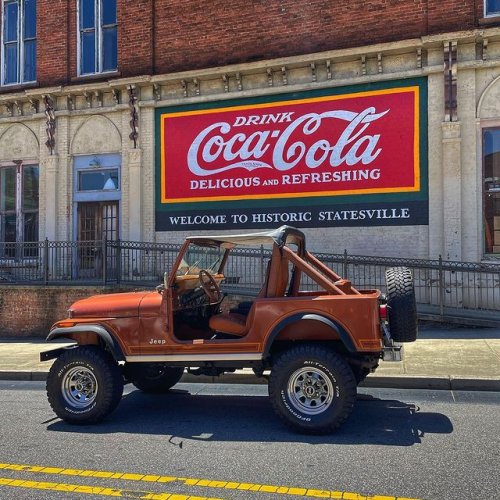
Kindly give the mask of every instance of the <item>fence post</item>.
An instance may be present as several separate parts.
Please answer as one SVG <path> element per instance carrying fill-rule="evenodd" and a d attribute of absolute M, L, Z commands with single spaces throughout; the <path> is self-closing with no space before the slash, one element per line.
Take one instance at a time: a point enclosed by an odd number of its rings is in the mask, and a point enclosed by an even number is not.
<path fill-rule="evenodd" d="M 348 254 L 346 248 L 344 251 L 343 265 L 342 278 L 347 279 L 348 273 Z"/>
<path fill-rule="evenodd" d="M 261 283 L 264 283 L 265 279 L 266 279 L 265 274 L 264 255 L 264 247 L 265 246 L 261 245 L 260 250 L 261 250 L 260 255 L 260 269 L 261 279 Z"/>
<path fill-rule="evenodd" d="M 46 285 L 48 284 L 49 276 L 49 243 L 48 238 L 45 238 L 43 251 L 44 279 L 44 284 Z"/>
<path fill-rule="evenodd" d="M 116 278 L 117 284 L 120 284 L 121 280 L 121 240 L 119 239 L 115 241 L 117 246 L 116 249 Z"/>
<path fill-rule="evenodd" d="M 443 318 L 444 312 L 444 300 L 445 286 L 444 279 L 443 264 L 442 257 L 443 256 L 439 255 L 439 306 L 441 319 Z"/>
<path fill-rule="evenodd" d="M 106 285 L 107 279 L 107 242 L 106 238 L 103 238 L 102 243 L 102 268 L 103 284 Z"/>

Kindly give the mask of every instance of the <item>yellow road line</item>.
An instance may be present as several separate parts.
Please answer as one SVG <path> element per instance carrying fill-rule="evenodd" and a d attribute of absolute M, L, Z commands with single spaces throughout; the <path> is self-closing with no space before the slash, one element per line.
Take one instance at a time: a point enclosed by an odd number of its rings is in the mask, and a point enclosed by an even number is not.
<path fill-rule="evenodd" d="M 47 482 L 27 481 L 15 479 L 0 478 L 0 487 L 9 487 L 51 491 L 66 492 L 125 498 L 131 498 L 145 500 L 221 500 L 221 499 L 171 493 L 159 493 L 144 491 L 130 490 L 102 487 L 51 482 Z"/>
<path fill-rule="evenodd" d="M 368 496 L 352 492 L 324 490 L 282 486 L 234 482 L 195 478 L 189 478 L 170 476 L 146 475 L 130 473 L 74 469 L 17 464 L 6 464 L 0 463 L 0 469 L 33 473 L 88 477 L 134 481 L 164 483 L 179 482 L 186 486 L 194 486 L 234 490 L 241 490 L 255 492 L 263 492 L 286 495 L 319 498 L 326 498 L 348 500 L 418 500 L 413 498 L 374 495 Z"/>

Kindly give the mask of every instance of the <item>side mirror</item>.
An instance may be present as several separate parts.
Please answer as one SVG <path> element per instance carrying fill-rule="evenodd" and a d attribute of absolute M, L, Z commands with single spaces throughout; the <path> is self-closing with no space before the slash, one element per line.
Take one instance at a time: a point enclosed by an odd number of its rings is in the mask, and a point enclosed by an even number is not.
<path fill-rule="evenodd" d="M 157 286 L 156 287 L 157 292 L 160 294 L 164 293 L 163 292 L 167 287 L 168 280 L 168 276 L 167 272 L 165 272 L 163 278 L 163 283 Z"/>

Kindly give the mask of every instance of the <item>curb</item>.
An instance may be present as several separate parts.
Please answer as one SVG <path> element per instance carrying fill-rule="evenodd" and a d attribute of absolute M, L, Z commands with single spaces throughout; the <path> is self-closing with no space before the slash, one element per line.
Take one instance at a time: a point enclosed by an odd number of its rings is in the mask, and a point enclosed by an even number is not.
<path fill-rule="evenodd" d="M 47 378 L 48 372 L 42 371 L 0 371 L 0 380 L 7 381 L 45 381 Z"/>
<path fill-rule="evenodd" d="M 360 387 L 379 388 L 416 389 L 445 390 L 466 391 L 500 391 L 500 379 L 474 378 L 462 378 L 451 376 L 434 377 L 416 376 L 405 375 L 401 376 L 392 376 L 374 375 L 365 379 L 360 385 Z"/>
<path fill-rule="evenodd" d="M 361 383 L 359 387 L 374 388 L 415 389 L 442 390 L 471 391 L 500 391 L 500 379 L 472 378 L 462 378 L 451 376 L 436 377 L 432 376 L 413 376 L 407 375 L 397 376 L 373 375 L 368 377 Z M 257 377 L 252 373 L 242 372 L 227 373 L 219 377 L 201 376 L 192 375 L 186 372 L 181 379 L 180 383 L 225 384 L 249 384 L 266 385 L 268 380 L 264 377 Z M 7 381 L 45 381 L 48 375 L 47 371 L 0 371 L 0 380 Z"/>

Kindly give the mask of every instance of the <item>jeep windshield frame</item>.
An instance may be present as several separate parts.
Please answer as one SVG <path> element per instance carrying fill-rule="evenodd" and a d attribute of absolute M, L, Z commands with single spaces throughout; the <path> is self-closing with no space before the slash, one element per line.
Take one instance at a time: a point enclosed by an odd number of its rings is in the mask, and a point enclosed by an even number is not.
<path fill-rule="evenodd" d="M 186 256 L 192 247 L 198 247 L 216 250 L 223 249 L 224 253 L 220 260 L 218 268 L 213 267 L 209 268 L 219 275 L 223 271 L 229 252 L 233 249 L 239 246 L 244 246 L 248 247 L 261 245 L 268 246 L 276 245 L 280 248 L 284 248 L 288 245 L 292 245 L 297 249 L 293 252 L 302 259 L 306 258 L 305 240 L 305 236 L 303 232 L 291 226 L 282 226 L 277 229 L 271 231 L 232 235 L 223 235 L 193 236 L 187 237 L 177 257 L 169 277 L 168 284 L 170 287 L 175 286 L 176 281 L 176 277 L 184 275 L 192 275 L 197 274 L 196 269 L 199 266 L 194 266 Z"/>

